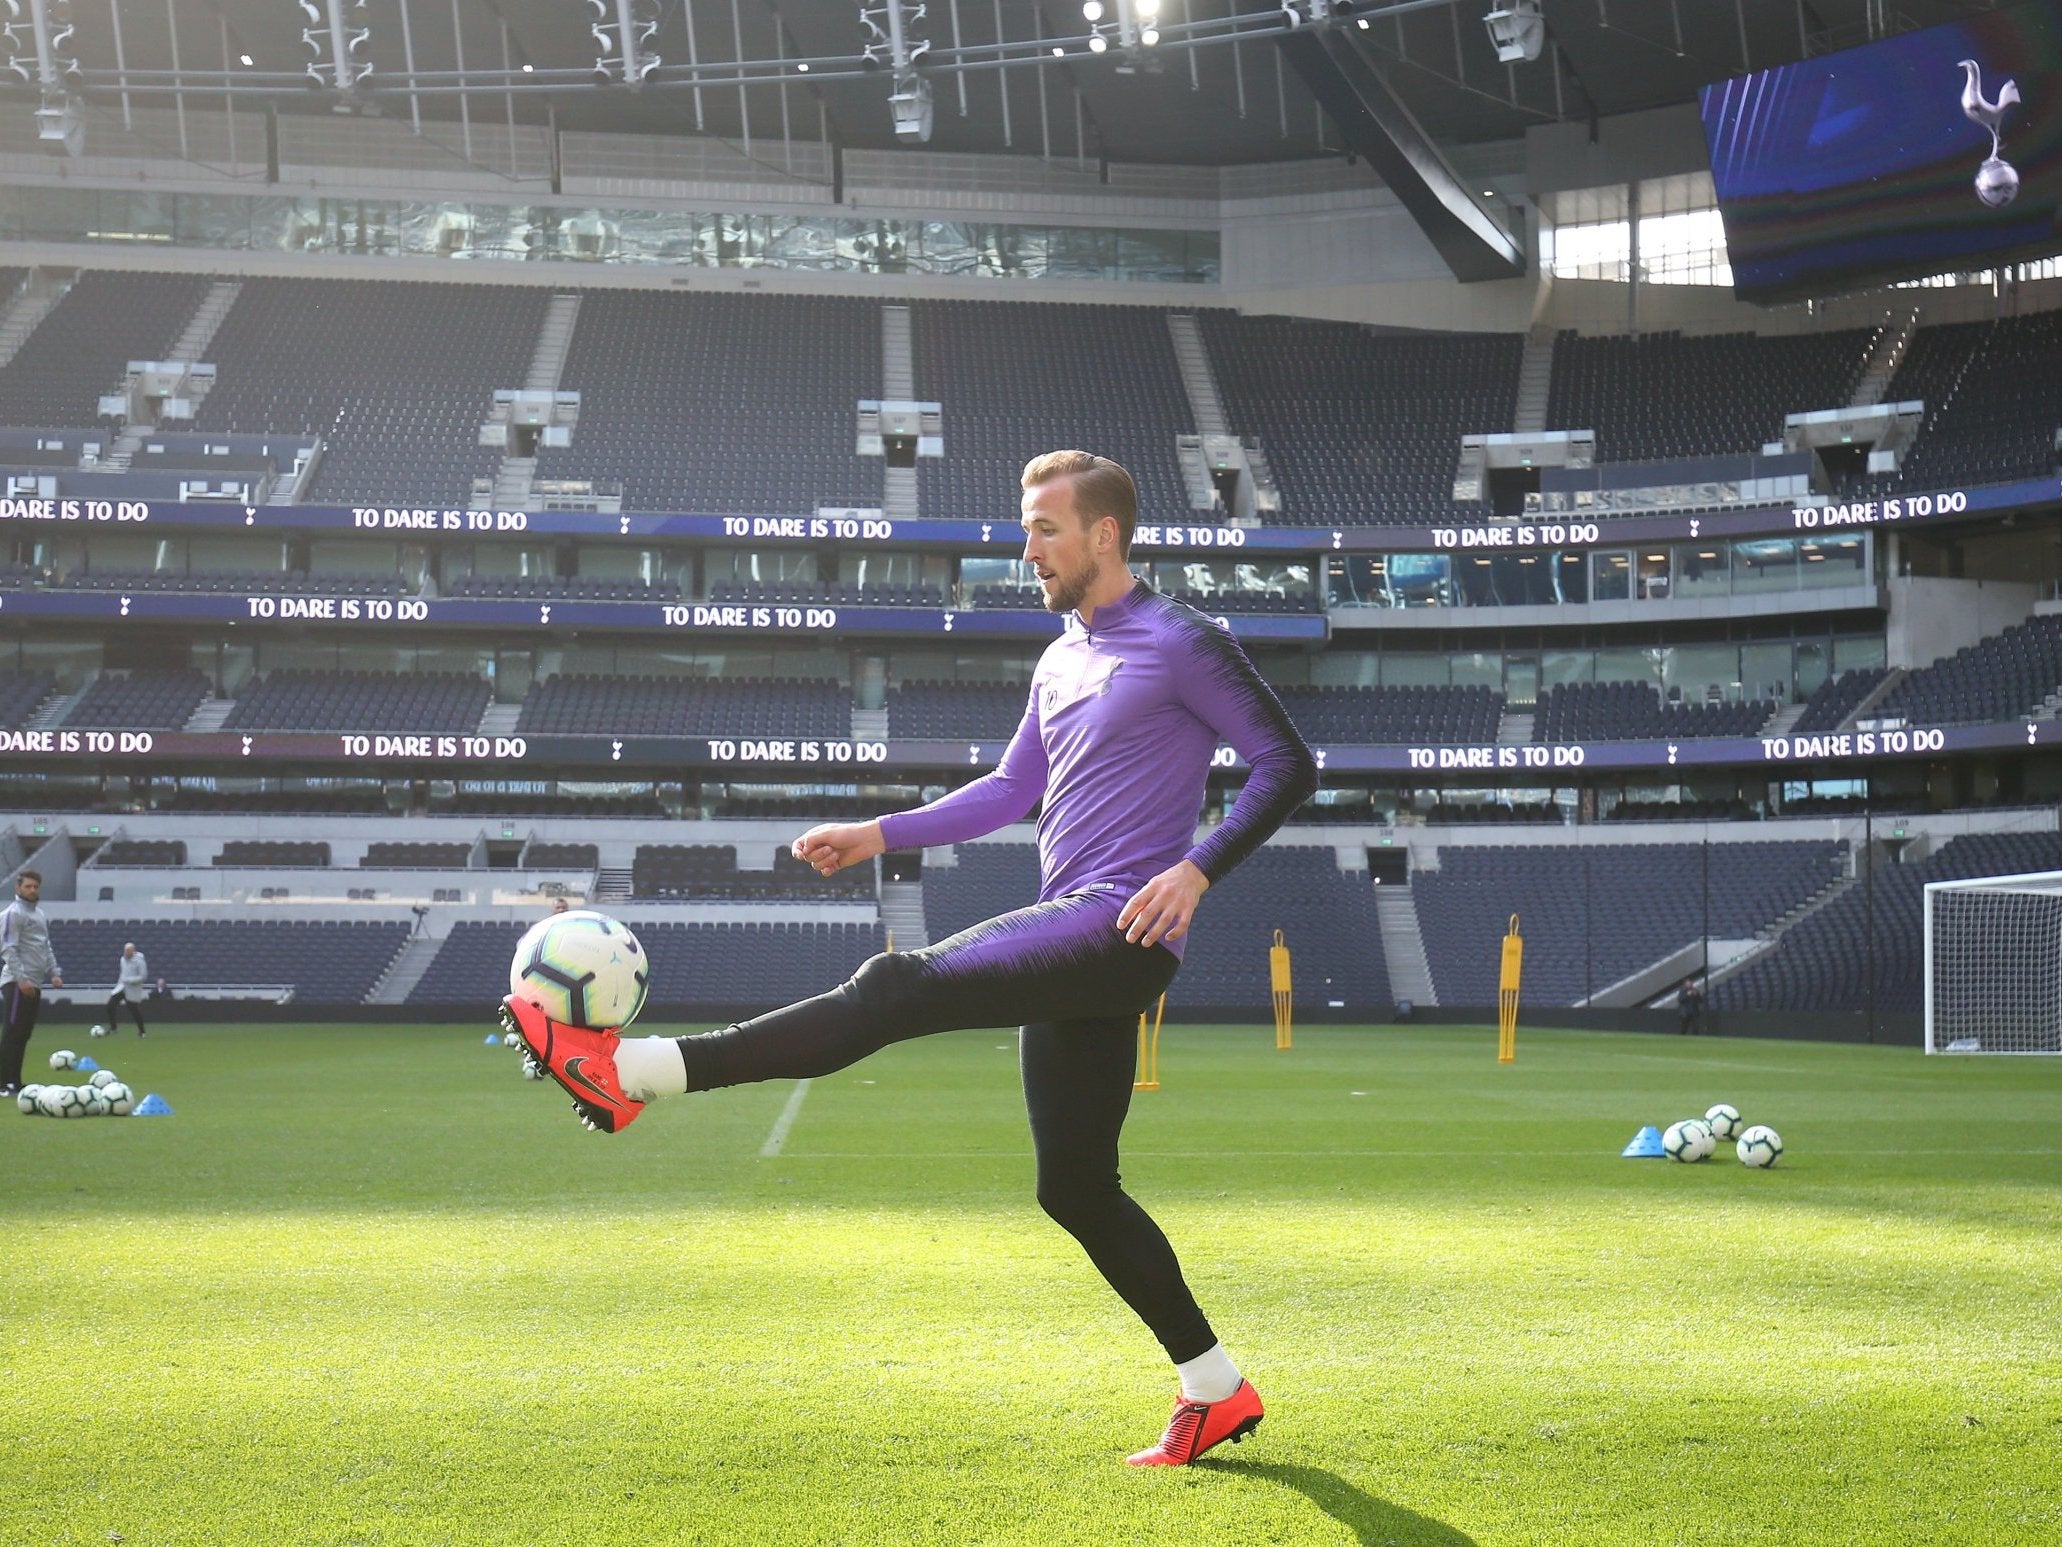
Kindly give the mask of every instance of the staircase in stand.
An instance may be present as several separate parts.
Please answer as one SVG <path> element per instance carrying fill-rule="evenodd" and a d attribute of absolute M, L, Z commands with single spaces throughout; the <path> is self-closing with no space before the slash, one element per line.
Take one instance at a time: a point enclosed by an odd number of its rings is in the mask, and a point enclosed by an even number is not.
<path fill-rule="evenodd" d="M 923 904 L 922 882 L 884 882 L 880 886 L 879 906 L 881 922 L 892 937 L 894 949 L 904 951 L 921 948 L 929 944 Z"/>
<path fill-rule="evenodd" d="M 39 282 L 39 276 L 32 276 L 0 312 L 0 367 L 10 361 L 63 294 L 63 287 Z"/>
<path fill-rule="evenodd" d="M 483 738 L 504 738 L 515 736 L 522 707 L 520 703 L 496 703 L 488 705 L 476 729 L 476 735 Z"/>
<path fill-rule="evenodd" d="M 234 281 L 213 282 L 166 358 L 176 361 L 201 362 L 220 324 L 241 293 L 242 284 Z"/>
<path fill-rule="evenodd" d="M 1536 716 L 1528 712 L 1506 712 L 1500 719 L 1496 740 L 1497 745 L 1523 745 L 1532 742 Z"/>
<path fill-rule="evenodd" d="M 1920 309 L 1915 305 L 1907 309 L 1888 312 L 1873 341 L 1863 364 L 1850 400 L 1850 407 L 1873 407 L 1884 401 L 1895 373 L 1904 356 L 1919 325 Z"/>
<path fill-rule="evenodd" d="M 64 718 L 85 695 L 92 683 L 88 682 L 69 694 L 63 693 L 55 694 L 38 707 L 25 723 L 24 728 L 33 731 L 47 730 L 61 724 Z"/>
<path fill-rule="evenodd" d="M 1513 431 L 1517 433 L 1540 433 L 1546 430 L 1555 345 L 1555 332 L 1542 324 L 1533 328 L 1526 338 L 1521 359 L 1513 418 Z"/>
<path fill-rule="evenodd" d="M 883 305 L 882 310 L 882 397 L 884 401 L 911 402 L 915 393 L 911 312 L 907 305 Z M 916 469 L 884 466 L 882 510 L 889 519 L 915 520 L 920 517 L 920 495 Z"/>
<path fill-rule="evenodd" d="M 1392 996 L 1399 1001 L 1408 1000 L 1415 1006 L 1434 1006 L 1438 1001 L 1423 942 L 1421 927 L 1411 890 L 1407 884 L 1376 886 L 1377 911 Z"/>
<path fill-rule="evenodd" d="M 401 1005 L 426 972 L 444 942 L 419 933 L 406 941 L 386 970 L 367 994 L 364 1003 L 376 1005 Z"/>
<path fill-rule="evenodd" d="M 1230 430 L 1197 318 L 1191 313 L 1168 313 L 1167 322 L 1171 341 L 1198 435 L 1229 434 Z"/>
<path fill-rule="evenodd" d="M 596 870 L 593 894 L 589 901 L 595 904 L 626 902 L 633 896 L 632 871 L 630 867 L 603 867 Z"/>
<path fill-rule="evenodd" d="M 195 709 L 181 730 L 190 733 L 211 733 L 221 730 L 234 709 L 235 703 L 232 698 L 204 699 Z"/>
<path fill-rule="evenodd" d="M 523 385 L 526 391 L 557 391 L 565 360 L 576 325 L 580 302 L 579 295 L 557 294 L 551 298 L 537 339 Z"/>

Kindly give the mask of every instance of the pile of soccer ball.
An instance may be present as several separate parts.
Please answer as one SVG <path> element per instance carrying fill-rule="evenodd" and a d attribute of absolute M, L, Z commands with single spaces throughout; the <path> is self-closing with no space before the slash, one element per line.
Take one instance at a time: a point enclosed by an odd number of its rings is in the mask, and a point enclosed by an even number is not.
<path fill-rule="evenodd" d="M 1743 1127 L 1740 1113 L 1731 1105 L 1723 1103 L 1712 1106 L 1702 1118 L 1686 1118 L 1673 1123 L 1662 1133 L 1662 1151 L 1673 1161 L 1689 1163 L 1708 1159 L 1722 1139 L 1734 1141 L 1736 1156 L 1743 1165 L 1756 1169 L 1772 1166 L 1783 1153 L 1782 1141 L 1773 1129 L 1761 1124 Z"/>
<path fill-rule="evenodd" d="M 102 1068 L 93 1073 L 86 1084 L 25 1084 L 15 1097 L 18 1110 L 24 1114 L 66 1118 L 130 1115 L 135 1109 L 136 1099 L 131 1089 L 110 1070 Z M 78 1056 L 69 1050 L 59 1050 L 50 1056 L 53 1071 L 76 1067 Z"/>

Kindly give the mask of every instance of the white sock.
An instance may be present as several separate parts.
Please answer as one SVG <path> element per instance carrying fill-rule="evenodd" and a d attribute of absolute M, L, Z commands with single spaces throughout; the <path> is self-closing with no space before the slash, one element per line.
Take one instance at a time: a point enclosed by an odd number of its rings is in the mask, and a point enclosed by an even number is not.
<path fill-rule="evenodd" d="M 615 1057 L 618 1079 L 626 1095 L 633 1100 L 647 1103 L 660 1096 L 683 1094 L 686 1090 L 686 1065 L 674 1038 L 660 1036 L 620 1040 Z"/>
<path fill-rule="evenodd" d="M 1240 1387 L 1243 1377 L 1220 1342 L 1192 1360 L 1177 1364 L 1181 1395 L 1185 1400 L 1210 1403 L 1227 1399 Z"/>

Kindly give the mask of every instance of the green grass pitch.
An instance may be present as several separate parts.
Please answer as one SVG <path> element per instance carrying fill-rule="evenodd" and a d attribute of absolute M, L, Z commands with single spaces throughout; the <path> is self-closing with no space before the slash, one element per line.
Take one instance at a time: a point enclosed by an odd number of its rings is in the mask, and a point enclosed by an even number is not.
<path fill-rule="evenodd" d="M 760 1154 L 794 1087 L 773 1085 L 672 1101 L 613 1139 L 581 1130 L 553 1086 L 521 1080 L 517 1053 L 483 1047 L 481 1027 L 208 1029 L 72 1044 L 172 1102 L 170 1119 L 0 1120 L 0 1543 L 302 1544 L 1157 1543 L 1690 1547 L 2062 1543 L 2061 1060 L 1931 1058 L 1904 1050 L 1522 1031 L 1516 1065 L 1497 1067 L 1491 1029 L 1304 1029 L 1279 1053 L 1270 1028 L 1167 1028 L 1160 1090 L 1134 1099 L 1126 1182 L 1168 1227 L 1206 1309 L 1271 1406 L 1259 1434 L 1187 1471 L 1134 1473 L 1119 1458 L 1158 1434 L 1173 1388 L 1157 1348 L 1034 1203 L 1010 1034 L 966 1033 L 903 1046 L 809 1087 L 778 1157 Z M 1781 1131 L 1789 1150 L 1775 1171 L 1617 1158 L 1630 1135 L 1723 1100 Z M 66 1038 L 46 1029 L 30 1048 L 33 1070 Z"/>

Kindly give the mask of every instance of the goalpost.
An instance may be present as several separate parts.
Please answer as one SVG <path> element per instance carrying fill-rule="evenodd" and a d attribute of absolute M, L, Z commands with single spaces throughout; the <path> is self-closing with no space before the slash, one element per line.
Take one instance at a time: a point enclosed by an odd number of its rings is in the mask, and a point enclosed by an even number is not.
<path fill-rule="evenodd" d="M 2042 873 L 1927 883 L 1924 889 L 1924 966 L 1925 1046 L 1927 1053 L 2062 1054 L 2062 872 Z"/>

